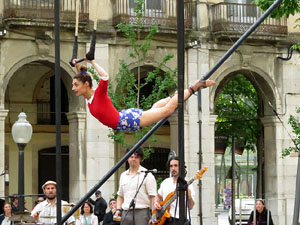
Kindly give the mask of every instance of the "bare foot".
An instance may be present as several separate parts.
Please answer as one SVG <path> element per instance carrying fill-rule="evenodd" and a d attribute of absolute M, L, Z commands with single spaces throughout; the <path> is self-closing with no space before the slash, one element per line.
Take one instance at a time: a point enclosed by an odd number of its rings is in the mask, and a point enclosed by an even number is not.
<path fill-rule="evenodd" d="M 209 87 L 215 84 L 216 84 L 216 82 L 212 80 L 204 80 L 206 81 L 197 80 L 192 87 L 192 88 L 196 93 L 201 87 L 204 88 Z"/>

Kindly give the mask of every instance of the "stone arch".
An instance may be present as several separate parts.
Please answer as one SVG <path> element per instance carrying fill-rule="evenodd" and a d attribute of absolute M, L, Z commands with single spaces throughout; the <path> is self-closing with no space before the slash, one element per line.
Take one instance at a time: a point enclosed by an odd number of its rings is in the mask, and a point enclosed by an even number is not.
<path fill-rule="evenodd" d="M 263 104 L 264 106 L 263 113 L 266 115 L 274 114 L 269 106 L 269 101 L 276 111 L 281 110 L 282 100 L 279 94 L 278 88 L 276 86 L 274 82 L 269 75 L 259 68 L 253 66 L 245 68 L 238 66 L 233 66 L 222 71 L 217 75 L 215 80 L 217 84 L 211 88 L 210 93 L 210 110 L 213 114 L 215 111 L 216 101 L 220 92 L 223 88 L 227 81 L 237 74 L 240 73 L 246 76 L 252 84 L 256 90 L 261 101 L 267 104 Z"/>
<path fill-rule="evenodd" d="M 272 163 L 276 162 L 277 158 L 276 151 L 276 142 L 269 141 L 274 137 L 275 130 L 274 128 L 278 122 L 274 115 L 273 111 L 269 104 L 277 111 L 282 111 L 282 100 L 277 86 L 270 76 L 262 70 L 254 66 L 250 66 L 246 68 L 239 66 L 233 66 L 225 69 L 216 75 L 216 84 L 210 91 L 210 112 L 215 113 L 216 102 L 219 94 L 228 81 L 236 75 L 239 74 L 243 74 L 252 84 L 257 91 L 260 111 L 260 125 L 262 128 L 262 133 L 257 142 L 257 150 L 259 171 L 265 171 L 258 174 L 257 183 L 257 192 L 258 196 L 256 197 L 264 198 L 266 193 L 272 188 L 276 189 L 276 187 L 271 187 L 271 185 L 261 180 L 272 176 L 273 174 L 271 167 Z"/>
<path fill-rule="evenodd" d="M 34 62 L 38 62 L 42 64 L 51 68 L 54 68 L 55 64 L 55 58 L 50 56 L 46 59 L 42 59 L 38 56 L 33 56 L 25 58 L 24 58 L 16 63 L 10 68 L 7 71 L 2 81 L 2 84 L 0 90 L 0 108 L 3 107 L 4 109 L 4 101 L 5 92 L 7 88 L 9 82 L 13 75 L 26 64 Z M 72 77 L 76 75 L 76 72 L 70 67 L 68 63 L 61 60 L 60 62 L 61 70 L 61 78 L 64 83 L 68 93 L 69 101 L 69 106 L 70 112 L 73 111 L 83 111 L 85 110 L 85 106 L 83 98 L 79 98 L 75 96 L 72 90 Z"/>

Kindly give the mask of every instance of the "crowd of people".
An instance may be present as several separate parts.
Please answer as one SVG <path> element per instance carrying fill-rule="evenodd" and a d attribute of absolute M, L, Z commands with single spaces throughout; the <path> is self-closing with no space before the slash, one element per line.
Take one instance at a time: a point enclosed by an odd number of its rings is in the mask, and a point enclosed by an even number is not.
<path fill-rule="evenodd" d="M 95 200 L 89 198 L 80 208 L 80 217 L 70 216 L 65 224 L 70 225 L 145 225 L 153 223 L 169 225 L 179 225 L 179 205 L 176 198 L 170 202 L 177 189 L 177 183 L 179 175 L 179 158 L 175 156 L 170 157 L 167 164 L 170 173 L 170 177 L 165 179 L 160 185 L 160 187 L 157 191 L 157 184 L 153 174 L 141 165 L 144 157 L 143 149 L 138 149 L 128 160 L 129 168 L 121 174 L 117 195 L 117 199 L 111 198 L 108 203 L 104 199 L 100 190 L 95 192 Z M 39 196 L 36 200 L 30 215 L 32 216 L 37 223 L 44 224 L 56 224 L 56 182 L 52 181 L 47 181 L 42 187 L 45 196 Z M 274 225 L 271 214 L 266 208 L 263 200 L 256 200 L 256 212 L 252 212 L 247 225 Z M 18 196 L 16 195 L 11 198 L 11 203 L 5 203 L 3 208 L 4 212 L 0 217 L 0 225 L 10 225 L 12 216 L 18 211 Z M 187 209 L 191 210 L 195 203 L 195 191 L 192 184 L 186 186 L 186 205 Z M 61 203 L 62 207 L 62 217 L 71 209 L 72 205 L 62 199 Z M 169 204 L 168 214 L 171 216 L 165 216 L 164 212 L 165 208 L 165 204 Z M 189 213 L 186 220 L 190 220 Z"/>

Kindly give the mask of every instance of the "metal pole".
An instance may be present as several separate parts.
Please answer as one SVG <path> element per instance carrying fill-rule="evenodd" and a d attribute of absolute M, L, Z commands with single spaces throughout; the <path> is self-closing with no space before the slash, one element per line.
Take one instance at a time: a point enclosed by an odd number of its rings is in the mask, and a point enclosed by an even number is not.
<path fill-rule="evenodd" d="M 62 215 L 61 207 L 62 191 L 62 180 L 61 173 L 62 169 L 61 160 L 61 82 L 60 59 L 60 26 L 59 22 L 60 2 L 59 0 L 55 0 L 54 5 L 55 31 L 55 98 L 56 132 L 56 183 L 57 183 L 56 187 L 56 191 L 57 206 L 56 210 L 57 220 L 57 225 L 61 225 L 62 223 L 61 219 Z"/>
<path fill-rule="evenodd" d="M 232 160 L 232 182 L 231 186 L 232 190 L 232 206 L 231 210 L 232 216 L 232 225 L 234 225 L 236 221 L 235 218 L 235 138 L 233 134 L 232 139 L 232 156 L 231 154 Z"/>
<path fill-rule="evenodd" d="M 200 225 L 203 225 L 203 214 L 202 197 L 202 181 L 200 178 L 199 183 L 199 211 L 200 221 Z M 199 147 L 199 169 L 203 168 L 202 167 L 202 146 L 200 142 Z M 199 140 L 202 140 L 202 122 L 203 121 L 199 120 Z"/>
<path fill-rule="evenodd" d="M 24 151 L 26 144 L 18 144 L 19 152 L 19 161 L 18 176 L 19 174 L 18 183 L 18 196 L 19 194 L 18 201 L 18 211 L 23 212 L 24 210 Z"/>
<path fill-rule="evenodd" d="M 178 140 L 179 164 L 180 169 L 179 173 L 180 179 L 178 179 L 179 185 L 179 224 L 184 224 L 186 217 L 185 194 L 184 188 L 185 172 L 185 168 L 184 145 L 184 56 L 185 52 L 184 45 L 185 47 L 184 32 L 185 28 L 184 27 L 184 1 L 180 0 L 177 0 L 177 55 L 178 77 Z"/>
<path fill-rule="evenodd" d="M 298 225 L 299 217 L 299 213 L 300 197 L 300 153 L 299 151 L 298 158 L 297 172 L 296 181 L 295 197 L 294 206 L 294 210 L 293 221 L 293 225 Z"/>
<path fill-rule="evenodd" d="M 259 25 L 270 15 L 275 8 L 279 6 L 279 4 L 284 0 L 276 0 L 264 13 L 261 17 L 257 19 L 254 24 L 253 23 L 250 27 L 237 41 L 218 61 L 201 79 L 202 80 L 206 80 L 223 64 L 233 53 L 247 38 L 248 36 L 252 34 Z"/>

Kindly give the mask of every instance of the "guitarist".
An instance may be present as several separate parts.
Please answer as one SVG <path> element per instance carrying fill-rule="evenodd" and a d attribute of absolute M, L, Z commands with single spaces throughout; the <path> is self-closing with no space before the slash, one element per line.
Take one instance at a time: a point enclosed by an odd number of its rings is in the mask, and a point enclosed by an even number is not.
<path fill-rule="evenodd" d="M 168 161 L 167 165 L 170 171 L 171 175 L 171 177 L 164 180 L 161 184 L 157 194 L 155 198 L 154 207 L 157 210 L 161 210 L 162 205 L 161 207 L 160 201 L 165 201 L 165 199 L 169 193 L 176 191 L 177 184 L 177 180 L 179 175 L 179 158 L 176 156 L 172 156 Z M 176 206 L 177 200 L 173 201 L 170 207 L 170 213 L 171 217 L 167 219 L 165 224 L 163 225 L 179 225 L 179 204 L 177 204 L 177 209 Z M 195 193 L 194 189 L 192 185 L 188 185 L 188 207 L 190 211 L 193 207 L 195 203 L 194 198 L 195 200 Z M 175 207 L 176 209 L 176 214 L 175 211 Z"/>

